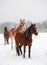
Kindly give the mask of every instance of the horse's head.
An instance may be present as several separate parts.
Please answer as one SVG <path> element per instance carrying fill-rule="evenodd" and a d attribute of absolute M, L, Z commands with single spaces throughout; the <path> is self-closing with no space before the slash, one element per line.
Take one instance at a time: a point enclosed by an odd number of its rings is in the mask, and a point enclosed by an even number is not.
<path fill-rule="evenodd" d="M 7 27 L 4 27 L 4 31 L 7 31 Z"/>
<path fill-rule="evenodd" d="M 20 24 L 19 22 L 20 28 L 24 31 L 26 29 L 25 24 L 25 19 L 21 20 L 23 19 L 20 19 Z"/>
<path fill-rule="evenodd" d="M 33 34 L 38 35 L 37 29 L 36 28 L 36 24 L 31 24 L 30 28 L 30 32 Z"/>
<path fill-rule="evenodd" d="M 20 19 L 20 25 L 24 26 L 25 24 L 25 19 L 21 20 L 23 19 Z"/>

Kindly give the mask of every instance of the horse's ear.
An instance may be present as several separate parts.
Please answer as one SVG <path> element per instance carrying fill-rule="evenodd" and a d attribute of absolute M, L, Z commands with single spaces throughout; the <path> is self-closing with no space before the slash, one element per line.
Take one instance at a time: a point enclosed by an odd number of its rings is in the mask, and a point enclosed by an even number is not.
<path fill-rule="evenodd" d="M 22 20 L 25 21 L 25 19 Z"/>
<path fill-rule="evenodd" d="M 33 25 L 36 26 L 36 23 Z"/>
<path fill-rule="evenodd" d="M 33 23 L 31 23 L 31 26 L 33 26 Z"/>
<path fill-rule="evenodd" d="M 5 30 L 7 30 L 7 27 L 4 27 Z"/>
<path fill-rule="evenodd" d="M 20 19 L 20 23 L 22 20 L 23 19 Z"/>

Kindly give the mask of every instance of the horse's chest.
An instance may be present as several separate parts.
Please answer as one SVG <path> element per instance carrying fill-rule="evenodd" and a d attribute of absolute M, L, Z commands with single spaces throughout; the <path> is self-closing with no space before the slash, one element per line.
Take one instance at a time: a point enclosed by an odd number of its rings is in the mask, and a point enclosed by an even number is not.
<path fill-rule="evenodd" d="M 28 45 L 32 44 L 32 39 L 30 39 L 28 40 L 27 38 L 26 45 Z"/>

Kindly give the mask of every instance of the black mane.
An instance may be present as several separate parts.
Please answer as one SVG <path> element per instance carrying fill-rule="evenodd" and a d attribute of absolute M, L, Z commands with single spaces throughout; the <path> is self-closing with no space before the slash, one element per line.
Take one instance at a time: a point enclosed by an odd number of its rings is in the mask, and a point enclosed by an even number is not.
<path fill-rule="evenodd" d="M 29 31 L 30 33 L 30 28 L 34 25 L 32 24 L 25 30 L 24 34 L 26 38 L 27 38 Z"/>

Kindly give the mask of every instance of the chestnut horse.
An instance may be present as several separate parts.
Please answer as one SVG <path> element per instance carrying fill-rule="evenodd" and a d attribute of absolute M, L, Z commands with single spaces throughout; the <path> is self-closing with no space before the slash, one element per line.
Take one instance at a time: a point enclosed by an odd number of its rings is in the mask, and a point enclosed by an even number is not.
<path fill-rule="evenodd" d="M 13 49 L 13 38 L 15 38 L 15 36 L 20 30 L 22 32 L 26 30 L 25 21 L 25 19 L 21 20 L 23 19 L 20 19 L 20 23 L 19 24 L 16 28 L 12 28 L 9 33 L 10 33 L 11 43 L 11 49 Z"/>
<path fill-rule="evenodd" d="M 6 44 L 6 41 L 8 45 L 9 43 L 9 30 L 8 32 L 7 27 L 5 27 L 4 30 L 4 37 L 5 43 L 3 44 Z"/>
<path fill-rule="evenodd" d="M 17 33 L 15 37 L 16 47 L 16 51 L 19 56 L 21 52 L 22 55 L 22 52 L 21 47 L 24 46 L 24 52 L 23 56 L 25 59 L 25 56 L 26 46 L 30 47 L 29 48 L 29 59 L 30 57 L 30 52 L 32 44 L 32 34 L 33 34 L 37 35 L 38 33 L 36 29 L 36 24 L 31 24 L 31 25 L 24 33 L 20 32 Z M 26 35 L 27 33 L 27 36 L 24 35 Z M 25 33 L 26 31 L 26 34 Z M 19 52 L 20 52 L 20 53 L 19 54 Z"/>

